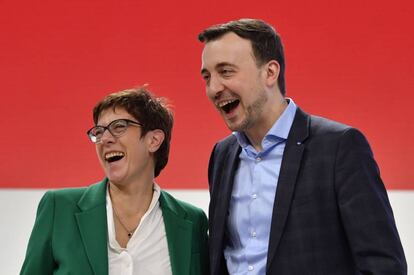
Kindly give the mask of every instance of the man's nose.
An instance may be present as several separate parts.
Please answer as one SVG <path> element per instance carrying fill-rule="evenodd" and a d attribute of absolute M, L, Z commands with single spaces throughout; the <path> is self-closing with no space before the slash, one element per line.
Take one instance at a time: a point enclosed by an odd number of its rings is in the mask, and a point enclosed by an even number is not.
<path fill-rule="evenodd" d="M 207 92 L 210 98 L 212 98 L 216 97 L 218 93 L 222 92 L 224 90 L 224 86 L 221 80 L 217 77 L 215 77 L 211 76 L 210 80 L 207 86 Z"/>

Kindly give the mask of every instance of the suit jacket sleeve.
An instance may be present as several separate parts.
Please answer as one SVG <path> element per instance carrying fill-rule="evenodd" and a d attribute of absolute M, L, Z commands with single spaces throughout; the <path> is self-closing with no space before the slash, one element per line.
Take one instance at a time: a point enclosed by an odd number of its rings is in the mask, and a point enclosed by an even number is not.
<path fill-rule="evenodd" d="M 53 192 L 48 191 L 42 198 L 38 207 L 35 223 L 30 237 L 24 262 L 20 273 L 21 275 L 28 274 L 53 274 L 55 263 L 53 257 L 51 242 L 52 242 L 53 221 L 54 211 L 54 199 Z"/>
<path fill-rule="evenodd" d="M 380 176 L 378 168 L 369 145 L 364 136 L 355 129 L 349 129 L 344 132 L 339 143 L 335 168 L 335 182 L 338 199 L 338 204 L 346 236 L 350 245 L 357 268 L 361 274 L 407 274 L 407 267 L 403 250 L 396 227 L 391 207 L 388 199 L 386 190 Z"/>

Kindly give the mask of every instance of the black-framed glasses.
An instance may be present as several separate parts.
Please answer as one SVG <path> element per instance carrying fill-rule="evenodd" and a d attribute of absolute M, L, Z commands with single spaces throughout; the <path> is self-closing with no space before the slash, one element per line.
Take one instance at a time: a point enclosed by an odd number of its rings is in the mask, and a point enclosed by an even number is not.
<path fill-rule="evenodd" d="M 89 130 L 88 129 L 87 134 L 90 140 L 94 143 L 100 143 L 105 131 L 108 130 L 111 134 L 111 135 L 115 137 L 119 137 L 124 134 L 130 125 L 144 126 L 141 123 L 127 119 L 118 119 L 111 122 L 106 126 L 103 126 L 97 125 L 93 127 Z"/>

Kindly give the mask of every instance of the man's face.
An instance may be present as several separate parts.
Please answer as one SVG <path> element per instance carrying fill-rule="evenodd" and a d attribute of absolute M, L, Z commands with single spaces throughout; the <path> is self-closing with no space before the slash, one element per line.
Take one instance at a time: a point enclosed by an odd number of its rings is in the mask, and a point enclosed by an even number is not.
<path fill-rule="evenodd" d="M 238 36 L 234 33 L 230 32 L 217 39 L 206 43 L 202 55 L 202 68 L 201 73 L 206 85 L 206 92 L 208 97 L 220 113 L 229 129 L 233 131 L 245 131 L 254 127 L 261 123 L 265 106 L 268 101 L 268 96 L 265 90 L 266 73 L 262 66 L 258 67 L 252 50 L 251 42 Z"/>

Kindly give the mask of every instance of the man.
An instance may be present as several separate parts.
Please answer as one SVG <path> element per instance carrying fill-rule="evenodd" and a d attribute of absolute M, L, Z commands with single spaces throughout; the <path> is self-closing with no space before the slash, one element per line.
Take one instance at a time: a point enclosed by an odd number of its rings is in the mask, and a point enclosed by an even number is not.
<path fill-rule="evenodd" d="M 199 40 L 204 43 L 201 74 L 206 84 L 207 95 L 233 134 L 216 144 L 209 163 L 209 183 L 211 199 L 209 211 L 210 252 L 211 274 L 299 274 L 407 274 L 407 269 L 405 257 L 395 224 L 391 207 L 368 142 L 358 130 L 336 122 L 307 114 L 295 105 L 294 101 L 285 97 L 285 84 L 284 77 L 285 65 L 283 49 L 280 37 L 272 27 L 260 20 L 243 19 L 211 27 L 200 33 Z"/>

